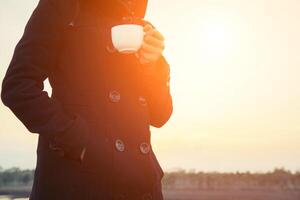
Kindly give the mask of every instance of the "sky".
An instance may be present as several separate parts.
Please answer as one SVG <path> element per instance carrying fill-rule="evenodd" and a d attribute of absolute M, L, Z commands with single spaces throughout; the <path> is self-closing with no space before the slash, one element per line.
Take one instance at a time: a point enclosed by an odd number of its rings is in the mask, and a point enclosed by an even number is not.
<path fill-rule="evenodd" d="M 163 169 L 167 171 L 179 169 L 209 171 L 269 171 L 277 167 L 283 167 L 293 171 L 300 170 L 300 80 L 298 76 L 300 72 L 299 40 L 300 30 L 300 0 L 187 0 L 183 1 L 175 0 L 150 0 L 146 16 L 166 38 L 166 44 L 165 55 L 171 67 L 171 91 L 174 109 L 172 117 L 166 125 L 160 129 L 152 128 L 152 146 Z M 23 168 L 34 168 L 36 163 L 36 151 L 37 135 L 31 134 L 6 106 L 0 103 L 0 166 L 5 168 L 16 166 Z M 15 46 L 22 34 L 26 23 L 38 0 L 0 0 L 0 81 L 3 78 Z M 49 84 L 45 83 L 47 92 L 52 93 Z"/>

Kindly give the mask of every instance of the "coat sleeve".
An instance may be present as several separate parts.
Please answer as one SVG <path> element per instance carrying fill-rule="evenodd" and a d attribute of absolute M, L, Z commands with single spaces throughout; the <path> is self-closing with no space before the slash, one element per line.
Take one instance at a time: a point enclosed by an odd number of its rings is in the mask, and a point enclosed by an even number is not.
<path fill-rule="evenodd" d="M 173 107 L 172 98 L 170 91 L 170 69 L 169 65 L 164 56 L 161 56 L 159 60 L 151 64 L 147 64 L 143 66 L 142 74 L 143 82 L 143 90 L 145 91 L 145 95 L 148 103 L 150 119 L 150 125 L 159 128 L 163 126 L 167 122 L 171 116 L 173 111 Z"/>
<path fill-rule="evenodd" d="M 47 137 L 50 141 L 53 150 L 60 150 L 64 156 L 74 159 L 78 159 L 87 142 L 87 136 L 89 128 L 86 122 L 78 114 L 71 115 L 64 112 L 59 102 L 56 101 L 48 96 L 47 92 L 43 91 L 44 86 L 43 82 L 55 66 L 56 55 L 58 51 L 58 46 L 63 28 L 69 18 L 68 13 L 61 13 L 62 10 L 58 3 L 67 1 L 53 0 L 40 0 L 38 5 L 31 16 L 25 28 L 24 34 L 16 46 L 13 57 L 7 70 L 2 83 L 1 98 L 3 102 L 25 126 L 30 132 L 40 134 L 40 136 Z"/>

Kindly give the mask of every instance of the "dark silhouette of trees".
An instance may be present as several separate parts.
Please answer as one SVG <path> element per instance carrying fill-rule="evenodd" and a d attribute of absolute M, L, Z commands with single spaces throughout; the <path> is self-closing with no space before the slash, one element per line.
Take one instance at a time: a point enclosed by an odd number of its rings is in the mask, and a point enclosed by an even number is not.
<path fill-rule="evenodd" d="M 291 190 L 300 190 L 300 172 L 293 173 L 283 168 L 275 168 L 272 172 L 262 173 L 239 172 L 233 173 L 229 173 L 211 172 L 207 173 L 203 172 L 187 172 L 183 170 L 176 172 L 166 172 L 163 181 L 163 186 L 167 189 L 196 189 L 200 190 L 229 189 L 245 190 L 254 189 Z"/>
<path fill-rule="evenodd" d="M 31 186 L 31 185 L 33 181 L 33 177 L 34 171 L 32 170 L 21 170 L 18 168 L 13 168 L 5 170 L 3 170 L 0 166 L 0 188 L 7 187 L 29 186 Z"/>
<path fill-rule="evenodd" d="M 288 190 L 300 190 L 300 172 L 293 173 L 283 168 L 275 168 L 272 172 L 262 173 L 238 172 L 232 173 L 210 172 L 196 172 L 196 170 L 184 171 L 186 170 L 181 170 L 174 172 L 165 172 L 165 175 L 162 180 L 163 186 L 166 189 L 174 189 L 181 190 L 179 189 L 208 190 L 217 190 L 221 189 L 224 190 L 228 189 L 245 190 L 257 189 Z M 30 189 L 33 181 L 34 170 L 21 170 L 18 168 L 13 168 L 5 170 L 0 167 L 0 193 L 2 188 L 16 188 L 25 187 Z"/>

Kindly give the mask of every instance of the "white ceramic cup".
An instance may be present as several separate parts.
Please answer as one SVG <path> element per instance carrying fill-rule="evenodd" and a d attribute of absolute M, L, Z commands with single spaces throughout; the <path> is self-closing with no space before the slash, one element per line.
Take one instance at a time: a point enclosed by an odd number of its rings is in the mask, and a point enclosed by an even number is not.
<path fill-rule="evenodd" d="M 120 25 L 117 25 L 113 27 L 112 26 L 111 32 L 112 42 L 115 49 L 122 53 L 134 53 L 138 51 L 142 45 L 144 36 L 143 26 L 134 24 L 124 24 Z"/>

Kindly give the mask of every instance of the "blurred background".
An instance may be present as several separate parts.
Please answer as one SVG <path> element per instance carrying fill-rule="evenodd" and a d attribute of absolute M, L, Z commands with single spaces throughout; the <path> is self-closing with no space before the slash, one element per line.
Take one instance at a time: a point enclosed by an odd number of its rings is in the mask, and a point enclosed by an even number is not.
<path fill-rule="evenodd" d="M 166 39 L 165 55 L 171 67 L 171 89 L 174 106 L 173 115 L 168 123 L 161 129 L 152 128 L 152 144 L 162 168 L 168 173 L 164 181 L 172 181 L 172 172 L 186 177 L 191 174 L 204 178 L 198 172 L 205 172 L 208 177 L 213 172 L 231 174 L 229 173 L 259 174 L 276 173 L 286 177 L 290 176 L 298 180 L 298 190 L 300 163 L 300 124 L 299 120 L 300 110 L 300 67 L 299 44 L 300 26 L 299 21 L 300 0 L 188 0 L 184 1 L 174 0 L 149 0 L 146 19 L 152 22 L 164 35 Z M 22 169 L 34 169 L 36 161 L 36 152 L 37 136 L 29 133 L 21 123 L 4 105 L 0 104 L 0 164 L 2 171 L 15 167 Z M 2 80 L 13 53 L 14 48 L 22 34 L 26 23 L 38 1 L 34 0 L 0 0 L 0 80 Z M 45 82 L 46 90 L 51 94 L 49 84 Z M 294 198 L 300 199 L 299 192 Z M 183 184 L 183 178 L 178 184 Z M 282 198 L 288 200 L 287 195 Z"/>

